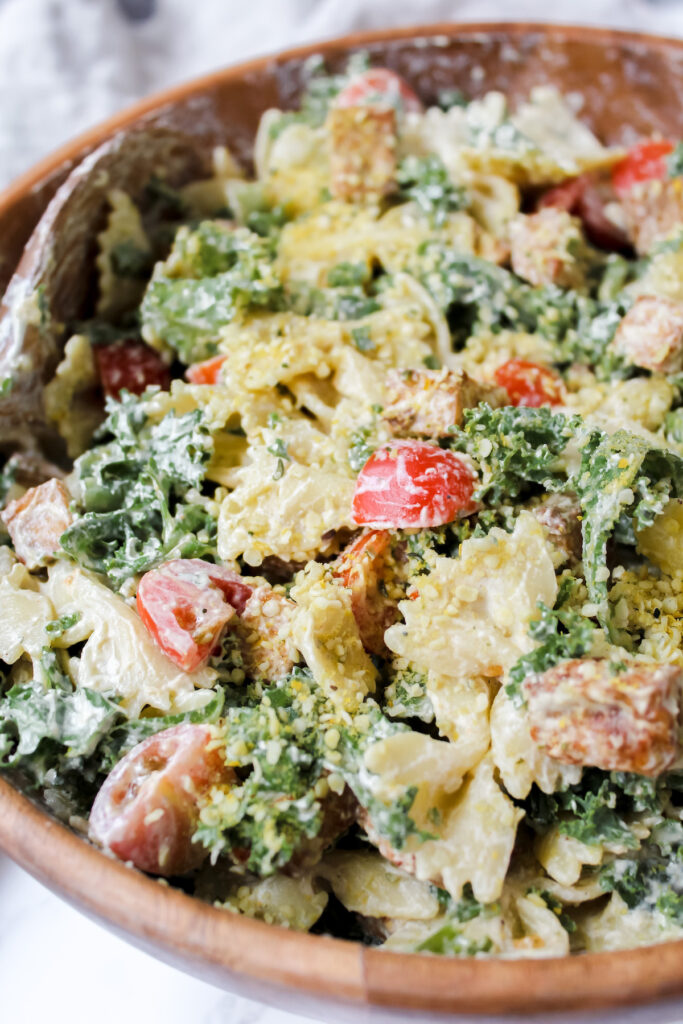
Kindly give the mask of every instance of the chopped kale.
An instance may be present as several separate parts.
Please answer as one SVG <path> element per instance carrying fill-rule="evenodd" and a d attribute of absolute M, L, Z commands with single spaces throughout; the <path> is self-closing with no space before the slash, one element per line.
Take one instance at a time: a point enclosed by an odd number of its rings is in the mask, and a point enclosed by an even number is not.
<path fill-rule="evenodd" d="M 330 287 L 347 287 L 362 286 L 369 282 L 371 276 L 367 264 L 361 262 L 359 263 L 341 262 L 330 269 L 327 274 L 327 282 Z"/>
<path fill-rule="evenodd" d="M 435 355 L 431 354 L 424 357 L 422 361 L 424 366 L 428 369 L 437 370 L 441 368 L 441 364 L 439 359 Z"/>
<path fill-rule="evenodd" d="M 381 407 L 377 406 L 373 408 L 373 419 L 368 423 L 362 424 L 351 434 L 348 452 L 349 465 L 354 472 L 359 472 L 379 445 L 377 434 L 378 424 L 377 416 L 381 413 Z"/>
<path fill-rule="evenodd" d="M 489 952 L 494 948 L 490 936 L 479 939 L 468 938 L 454 923 L 448 922 L 416 947 L 416 952 L 427 952 L 441 955 L 458 956 L 466 956 L 470 957 Z"/>
<path fill-rule="evenodd" d="M 433 227 L 439 227 L 444 224 L 449 213 L 464 209 L 467 202 L 464 188 L 453 184 L 441 159 L 433 154 L 422 157 L 412 155 L 406 156 L 400 163 L 397 169 L 396 178 L 400 187 L 399 196 L 404 199 L 414 201 L 421 211 L 429 220 Z"/>
<path fill-rule="evenodd" d="M 571 836 L 588 845 L 611 843 L 634 849 L 638 846 L 638 841 L 628 823 L 628 817 L 642 809 L 642 801 L 638 793 L 638 784 L 640 777 L 621 773 L 608 773 L 591 767 L 585 771 L 579 783 L 552 794 L 546 794 L 534 786 L 523 804 L 526 810 L 526 820 L 538 833 L 545 833 L 551 825 L 557 825 L 559 832 Z"/>
<path fill-rule="evenodd" d="M 351 336 L 354 344 L 358 351 L 365 353 L 374 351 L 376 347 L 375 343 L 371 337 L 369 328 L 365 326 L 360 326 L 351 329 Z"/>
<path fill-rule="evenodd" d="M 620 320 L 633 300 L 623 292 L 601 300 L 553 285 L 533 287 L 509 271 L 490 262 L 461 252 L 436 241 L 428 241 L 419 246 L 415 261 L 407 268 L 418 277 L 448 318 L 456 345 L 465 341 L 469 335 L 482 331 L 499 332 L 504 329 L 541 334 L 556 345 L 555 363 L 564 364 L 578 362 L 592 366 L 600 378 L 631 375 L 633 371 L 607 349 Z M 604 296 L 610 293 L 605 285 Z"/>
<path fill-rule="evenodd" d="M 345 321 L 362 319 L 380 310 L 382 305 L 373 298 L 367 296 L 363 293 L 349 291 L 341 293 L 336 297 L 336 315 L 338 319 Z"/>
<path fill-rule="evenodd" d="M 330 772 L 338 774 L 370 811 L 374 826 L 400 849 L 407 835 L 417 830 L 408 813 L 415 794 L 409 789 L 392 804 L 385 804 L 372 796 L 363 762 L 363 754 L 370 744 L 405 727 L 388 722 L 375 704 L 368 703 L 366 729 L 362 732 L 352 723 L 338 724 L 339 742 L 333 749 L 326 743 L 324 730 L 319 729 L 320 715 L 333 710 L 307 669 L 294 669 L 290 676 L 265 689 L 260 703 L 226 708 L 227 756 L 239 766 L 244 779 L 226 801 L 219 795 L 202 813 L 196 837 L 215 852 L 234 849 L 249 850 L 248 868 L 264 876 L 286 865 L 304 845 L 318 835 L 323 825 L 323 808 L 315 793 L 316 784 Z"/>
<path fill-rule="evenodd" d="M 311 57 L 304 65 L 304 89 L 299 99 L 299 110 L 287 111 L 270 127 L 271 138 L 277 138 L 289 125 L 300 123 L 315 127 L 321 126 L 325 120 L 332 100 L 348 82 L 349 78 L 367 69 L 369 62 L 368 56 L 363 50 L 352 55 L 343 74 L 328 74 L 324 61 L 319 55 Z"/>
<path fill-rule="evenodd" d="M 157 175 L 152 175 L 144 190 L 144 204 L 147 212 L 151 215 L 161 218 L 184 218 L 188 212 L 187 208 L 179 192 L 168 184 L 165 180 Z"/>
<path fill-rule="evenodd" d="M 683 407 L 680 407 L 668 413 L 667 412 L 664 422 L 664 431 L 668 441 L 679 445 L 683 445 Z"/>
<path fill-rule="evenodd" d="M 270 208 L 253 210 L 247 215 L 246 225 L 249 230 L 262 237 L 268 237 L 276 235 L 289 220 L 286 210 L 278 204 Z"/>
<path fill-rule="evenodd" d="M 198 491 L 212 448 L 212 440 L 198 409 L 181 417 L 169 412 L 159 423 L 148 422 L 144 400 L 124 394 L 119 402 L 109 399 L 107 406 L 109 415 L 97 435 L 101 442 L 77 460 L 76 467 L 79 489 L 75 521 L 61 537 L 61 547 L 77 562 L 104 575 L 113 586 L 120 586 L 133 575 L 144 572 L 170 557 L 201 557 L 215 555 L 215 523 Z"/>
<path fill-rule="evenodd" d="M 509 681 L 506 685 L 506 693 L 516 701 L 522 702 L 522 684 L 527 676 L 541 673 L 563 661 L 584 656 L 590 651 L 595 627 L 593 623 L 575 610 L 566 606 L 569 590 L 567 584 L 574 581 L 567 577 L 559 591 L 555 607 L 551 609 L 539 601 L 539 617 L 531 622 L 528 635 L 539 644 L 529 653 L 520 657 L 509 672 Z"/>
<path fill-rule="evenodd" d="M 240 310 L 252 307 L 279 309 L 283 300 L 283 288 L 273 269 L 274 250 L 270 239 L 265 239 L 244 228 L 236 229 L 220 221 L 205 221 L 193 230 L 183 227 L 178 233 L 172 250 L 166 262 L 157 265 L 142 302 L 141 313 L 143 334 L 149 340 L 162 341 L 174 348 L 185 363 L 199 361 L 214 355 L 221 328 L 231 322 Z"/>
<path fill-rule="evenodd" d="M 673 178 L 683 176 L 683 142 L 679 142 L 666 158 L 666 164 L 668 177 Z"/>
<path fill-rule="evenodd" d="M 47 771 L 56 766 L 62 758 L 77 758 L 91 756 L 100 741 L 124 715 L 116 703 L 89 687 L 64 689 L 62 685 L 43 688 L 35 681 L 28 684 L 14 685 L 0 701 L 0 767 L 19 769 L 37 785 L 45 784 Z"/>
<path fill-rule="evenodd" d="M 464 93 L 458 88 L 446 88 L 440 90 L 437 97 L 437 104 L 443 110 L 448 110 L 454 107 L 467 107 L 468 101 Z"/>
<path fill-rule="evenodd" d="M 607 598 L 609 575 L 606 571 L 607 542 L 624 514 L 639 528 L 651 525 L 671 495 L 678 496 L 683 492 L 683 458 L 666 449 L 654 448 L 649 441 L 621 429 L 610 436 L 596 429 L 590 432 L 582 451 L 581 467 L 574 481 L 574 487 L 580 499 L 582 508 L 583 556 L 584 571 L 590 599 L 596 604 L 599 620 L 615 641 L 624 640 L 612 626 Z"/>
<path fill-rule="evenodd" d="M 268 446 L 266 450 L 277 459 L 276 467 L 273 473 L 273 479 L 277 480 L 281 479 L 285 471 L 285 461 L 291 461 L 291 457 L 288 452 L 286 443 L 279 437 L 272 445 Z"/>
<path fill-rule="evenodd" d="M 534 895 L 541 898 L 548 908 L 556 914 L 561 925 L 570 934 L 576 931 L 577 926 L 574 920 L 568 914 L 564 912 L 564 905 L 558 898 L 545 890 L 542 890 L 536 887 L 531 887 L 526 894 L 527 896 Z"/>
<path fill-rule="evenodd" d="M 58 637 L 76 624 L 81 619 L 81 613 L 77 611 L 62 615 L 61 617 L 48 623 L 45 628 L 47 633 L 52 636 Z"/>
<path fill-rule="evenodd" d="M 560 413 L 554 414 L 547 408 L 531 408 L 507 406 L 493 411 L 485 402 L 474 409 L 466 410 L 464 427 L 453 431 L 451 446 L 457 450 L 467 452 L 484 470 L 484 479 L 476 494 L 476 498 L 494 504 L 499 503 L 505 499 L 516 498 L 532 485 L 540 485 L 546 490 L 554 491 L 566 487 L 567 472 L 558 464 L 558 460 L 579 425 L 578 417 L 569 418 Z"/>
<path fill-rule="evenodd" d="M 384 691 L 383 700 L 383 707 L 385 714 L 392 718 L 417 718 L 427 723 L 434 721 L 434 710 L 427 691 L 427 678 L 425 674 L 413 668 L 402 668 L 393 673 L 391 681 Z"/>
<path fill-rule="evenodd" d="M 9 459 L 5 464 L 0 471 L 0 508 L 4 507 L 7 501 L 9 493 L 16 480 L 17 466 L 15 460 Z"/>
<path fill-rule="evenodd" d="M 146 279 L 152 271 L 153 259 L 149 251 L 141 248 L 129 239 L 115 245 L 111 251 L 110 257 L 113 271 L 120 278 Z"/>
<path fill-rule="evenodd" d="M 683 927 L 683 874 L 681 867 L 683 860 L 683 827 L 679 821 L 672 819 L 664 819 L 654 827 L 650 836 L 635 853 L 629 856 L 615 858 L 603 867 L 600 874 L 600 885 L 606 891 L 616 891 L 630 909 L 642 909 L 651 913 L 658 913 L 679 927 Z"/>

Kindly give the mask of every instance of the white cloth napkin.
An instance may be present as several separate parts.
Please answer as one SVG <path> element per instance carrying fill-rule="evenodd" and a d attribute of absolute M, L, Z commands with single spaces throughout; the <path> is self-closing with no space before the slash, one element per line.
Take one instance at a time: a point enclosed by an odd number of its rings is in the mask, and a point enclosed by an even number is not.
<path fill-rule="evenodd" d="M 0 187 L 63 141 L 145 94 L 218 67 L 300 43 L 321 40 L 350 31 L 444 20 L 556 20 L 611 25 L 670 34 L 683 34 L 683 3 L 673 0 L 573 0 L 571 7 L 553 5 L 544 0 L 441 0 L 248 0 L 167 0 L 145 1 L 155 12 L 144 21 L 129 20 L 121 9 L 134 0 L 0 0 Z"/>

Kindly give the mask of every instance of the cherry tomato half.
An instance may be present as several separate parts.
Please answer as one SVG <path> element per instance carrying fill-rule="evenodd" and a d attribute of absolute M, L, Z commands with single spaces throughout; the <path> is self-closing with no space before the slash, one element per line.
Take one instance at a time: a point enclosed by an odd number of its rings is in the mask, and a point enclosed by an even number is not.
<path fill-rule="evenodd" d="M 215 385 L 219 381 L 220 371 L 226 359 L 226 355 L 218 355 L 202 362 L 191 364 L 186 371 L 186 378 L 190 383 L 197 384 Z"/>
<path fill-rule="evenodd" d="M 386 68 L 372 68 L 352 78 L 336 97 L 333 104 L 337 107 L 371 106 L 392 107 L 401 111 L 422 112 L 424 108 L 419 98 L 401 76 Z"/>
<path fill-rule="evenodd" d="M 609 199 L 591 176 L 586 174 L 566 181 L 546 191 L 538 200 L 537 208 L 552 207 L 564 210 L 580 218 L 587 236 L 596 245 L 609 251 L 619 251 L 629 246 L 629 239 L 625 232 L 605 214 L 605 205 Z"/>
<path fill-rule="evenodd" d="M 631 148 L 625 158 L 612 168 L 612 183 L 618 195 L 623 197 L 635 184 L 654 179 L 664 179 L 667 175 L 666 156 L 671 153 L 674 148 L 674 143 L 669 140 L 646 140 Z"/>
<path fill-rule="evenodd" d="M 114 767 L 98 793 L 91 811 L 89 825 L 90 837 L 122 859 L 149 873 L 164 876 L 182 875 L 200 866 L 209 852 L 201 844 L 191 841 L 198 822 L 199 800 L 215 785 L 235 782 L 234 772 L 225 765 L 223 747 L 215 742 L 211 729 L 204 725 L 182 724 L 159 732 L 138 744 Z"/>
<path fill-rule="evenodd" d="M 164 390 L 168 389 L 170 382 L 170 376 L 168 368 L 157 352 L 142 342 L 133 340 L 127 340 L 105 345 L 96 345 L 93 349 L 104 394 L 116 397 L 123 388 L 136 395 L 142 394 L 149 385 L 157 385 Z"/>
<path fill-rule="evenodd" d="M 532 362 L 520 359 L 511 359 L 498 367 L 494 374 L 495 383 L 507 390 L 511 404 L 517 406 L 536 407 L 561 404 L 563 400 L 563 390 L 560 378 L 548 368 Z"/>
<path fill-rule="evenodd" d="M 424 442 L 408 440 L 396 440 L 377 450 L 369 459 L 359 474 L 352 504 L 352 517 L 356 523 L 391 529 L 418 527 L 423 528 L 441 525 L 452 521 L 460 514 L 467 514 L 475 510 L 476 506 L 472 497 L 477 478 L 464 457 Z"/>
<path fill-rule="evenodd" d="M 236 612 L 241 613 L 253 590 L 230 570 L 199 559 L 175 559 L 145 574 L 140 581 L 137 593 L 137 607 L 143 622 L 154 639 L 167 656 L 184 671 L 193 671 L 206 662 L 218 643 L 225 625 Z"/>

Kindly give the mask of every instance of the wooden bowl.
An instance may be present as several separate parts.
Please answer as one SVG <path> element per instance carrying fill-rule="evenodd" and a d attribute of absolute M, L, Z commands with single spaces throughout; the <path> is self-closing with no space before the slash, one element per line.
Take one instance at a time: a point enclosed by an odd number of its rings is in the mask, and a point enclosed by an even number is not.
<path fill-rule="evenodd" d="M 387 1019 L 387 1007 L 421 1021 L 441 1013 L 534 1013 L 648 1001 L 683 992 L 683 940 L 630 951 L 538 960 L 465 960 L 393 953 L 340 940 L 296 933 L 217 910 L 109 858 L 66 829 L 6 781 L 0 780 L 0 847 L 37 878 L 82 910 L 155 955 L 215 984 L 289 1009 L 316 1012 L 325 1018 Z M 116 132 L 148 126 L 178 129 L 195 137 L 199 151 L 225 140 L 238 155 L 247 160 L 260 113 L 269 106 L 292 107 L 300 90 L 304 60 L 319 52 L 334 69 L 343 64 L 352 49 L 368 48 L 375 63 L 389 65 L 407 78 L 425 100 L 433 100 L 441 88 L 454 86 L 473 96 L 495 87 L 515 97 L 527 94 L 532 85 L 547 82 L 584 97 L 582 116 L 607 143 L 623 142 L 655 132 L 683 138 L 683 42 L 601 29 L 520 24 L 445 25 L 353 36 L 255 61 L 215 73 L 148 99 L 71 142 L 33 168 L 0 195 L 0 292 L 5 285 L 46 205 L 76 163 Z"/>

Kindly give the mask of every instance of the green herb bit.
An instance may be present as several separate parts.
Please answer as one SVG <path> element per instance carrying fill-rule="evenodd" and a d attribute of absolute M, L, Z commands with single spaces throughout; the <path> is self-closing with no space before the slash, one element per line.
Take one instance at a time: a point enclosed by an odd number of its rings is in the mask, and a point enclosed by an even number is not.
<path fill-rule="evenodd" d="M 560 413 L 553 414 L 548 408 L 529 408 L 508 406 L 494 410 L 484 402 L 477 407 L 466 411 L 464 427 L 454 431 L 450 445 L 457 450 L 466 452 L 484 468 L 484 482 L 478 490 L 476 498 L 495 505 L 510 499 L 515 499 L 532 485 L 540 485 L 547 491 L 563 490 L 567 485 L 567 475 L 558 460 L 581 423 L 578 417 L 569 418 Z"/>
<path fill-rule="evenodd" d="M 377 348 L 370 334 L 370 329 L 366 326 L 362 326 L 351 329 L 351 336 L 355 346 L 360 352 L 365 353 L 374 351 Z"/>
<path fill-rule="evenodd" d="M 481 954 L 490 952 L 493 948 L 493 943 L 490 937 L 479 939 L 468 938 L 466 934 L 453 923 L 449 922 L 417 946 L 416 952 L 425 952 L 443 955 L 472 957 Z"/>
<path fill-rule="evenodd" d="M 667 173 L 669 178 L 675 178 L 683 175 L 683 142 L 678 142 L 675 147 L 666 158 Z"/>
<path fill-rule="evenodd" d="M 428 369 L 433 370 L 437 370 L 441 369 L 441 363 L 439 359 L 434 354 L 430 354 L 422 358 L 423 365 Z"/>
<path fill-rule="evenodd" d="M 613 627 L 607 598 L 609 574 L 606 570 L 607 542 L 622 517 L 626 516 L 639 528 L 649 526 L 663 509 L 670 495 L 679 496 L 683 493 L 683 458 L 666 449 L 654 448 L 649 441 L 621 429 L 610 436 L 600 431 L 592 431 L 583 447 L 580 471 L 573 483 L 582 505 L 583 559 L 586 582 L 590 599 L 597 607 L 599 620 L 613 641 L 620 643 L 629 642 Z"/>
<path fill-rule="evenodd" d="M 449 213 L 464 209 L 468 203 L 464 188 L 453 184 L 441 159 L 434 154 L 422 157 L 410 155 L 402 160 L 397 169 L 397 181 L 400 187 L 400 197 L 406 200 L 412 200 L 435 228 L 441 227 L 445 222 Z"/>
<path fill-rule="evenodd" d="M 46 624 L 46 632 L 54 637 L 58 637 L 76 624 L 82 617 L 79 611 L 65 614 L 57 619 Z"/>
<path fill-rule="evenodd" d="M 560 588 L 555 608 L 550 609 L 540 601 L 538 607 L 541 615 L 530 624 L 529 635 L 537 644 L 534 650 L 520 658 L 509 672 L 509 682 L 505 685 L 506 693 L 518 703 L 523 703 L 522 685 L 527 676 L 539 674 L 563 661 L 582 657 L 590 651 L 595 630 L 595 624 L 579 612 L 565 606 L 569 592 Z M 572 579 L 568 577 L 565 583 Z"/>
<path fill-rule="evenodd" d="M 548 908 L 557 916 L 560 923 L 565 930 L 570 934 L 576 932 L 577 926 L 573 919 L 564 911 L 564 904 L 556 897 L 547 891 L 536 887 L 531 887 L 526 894 L 527 896 L 534 895 L 541 898 Z"/>
<path fill-rule="evenodd" d="M 369 282 L 371 275 L 369 266 L 364 262 L 354 263 L 344 261 L 332 267 L 327 274 L 327 282 L 330 287 L 346 287 L 361 286 Z"/>
<path fill-rule="evenodd" d="M 143 279 L 147 278 L 151 272 L 154 263 L 152 255 L 149 251 L 141 248 L 129 239 L 115 245 L 110 252 L 110 256 L 112 268 L 117 276 L 122 278 Z"/>
<path fill-rule="evenodd" d="M 108 400 L 108 416 L 96 436 L 98 444 L 78 459 L 75 466 L 81 497 L 77 504 L 75 520 L 60 539 L 61 546 L 75 561 L 105 576 L 111 585 L 118 587 L 132 576 L 144 572 L 170 557 L 215 557 L 216 523 L 199 491 L 213 447 L 213 441 L 198 409 L 178 417 L 172 411 L 157 423 L 147 421 L 145 400 L 124 393 L 119 401 Z"/>
<path fill-rule="evenodd" d="M 647 793 L 640 793 L 637 784 L 638 777 L 622 773 L 609 773 L 596 769 L 586 769 L 580 783 L 551 794 L 544 794 L 535 785 L 524 802 L 528 824 L 542 835 L 555 824 L 560 833 L 569 835 L 588 845 L 615 844 L 635 850 L 640 844 L 628 823 L 628 818 L 646 808 L 659 807 L 660 802 L 653 788 Z"/>

